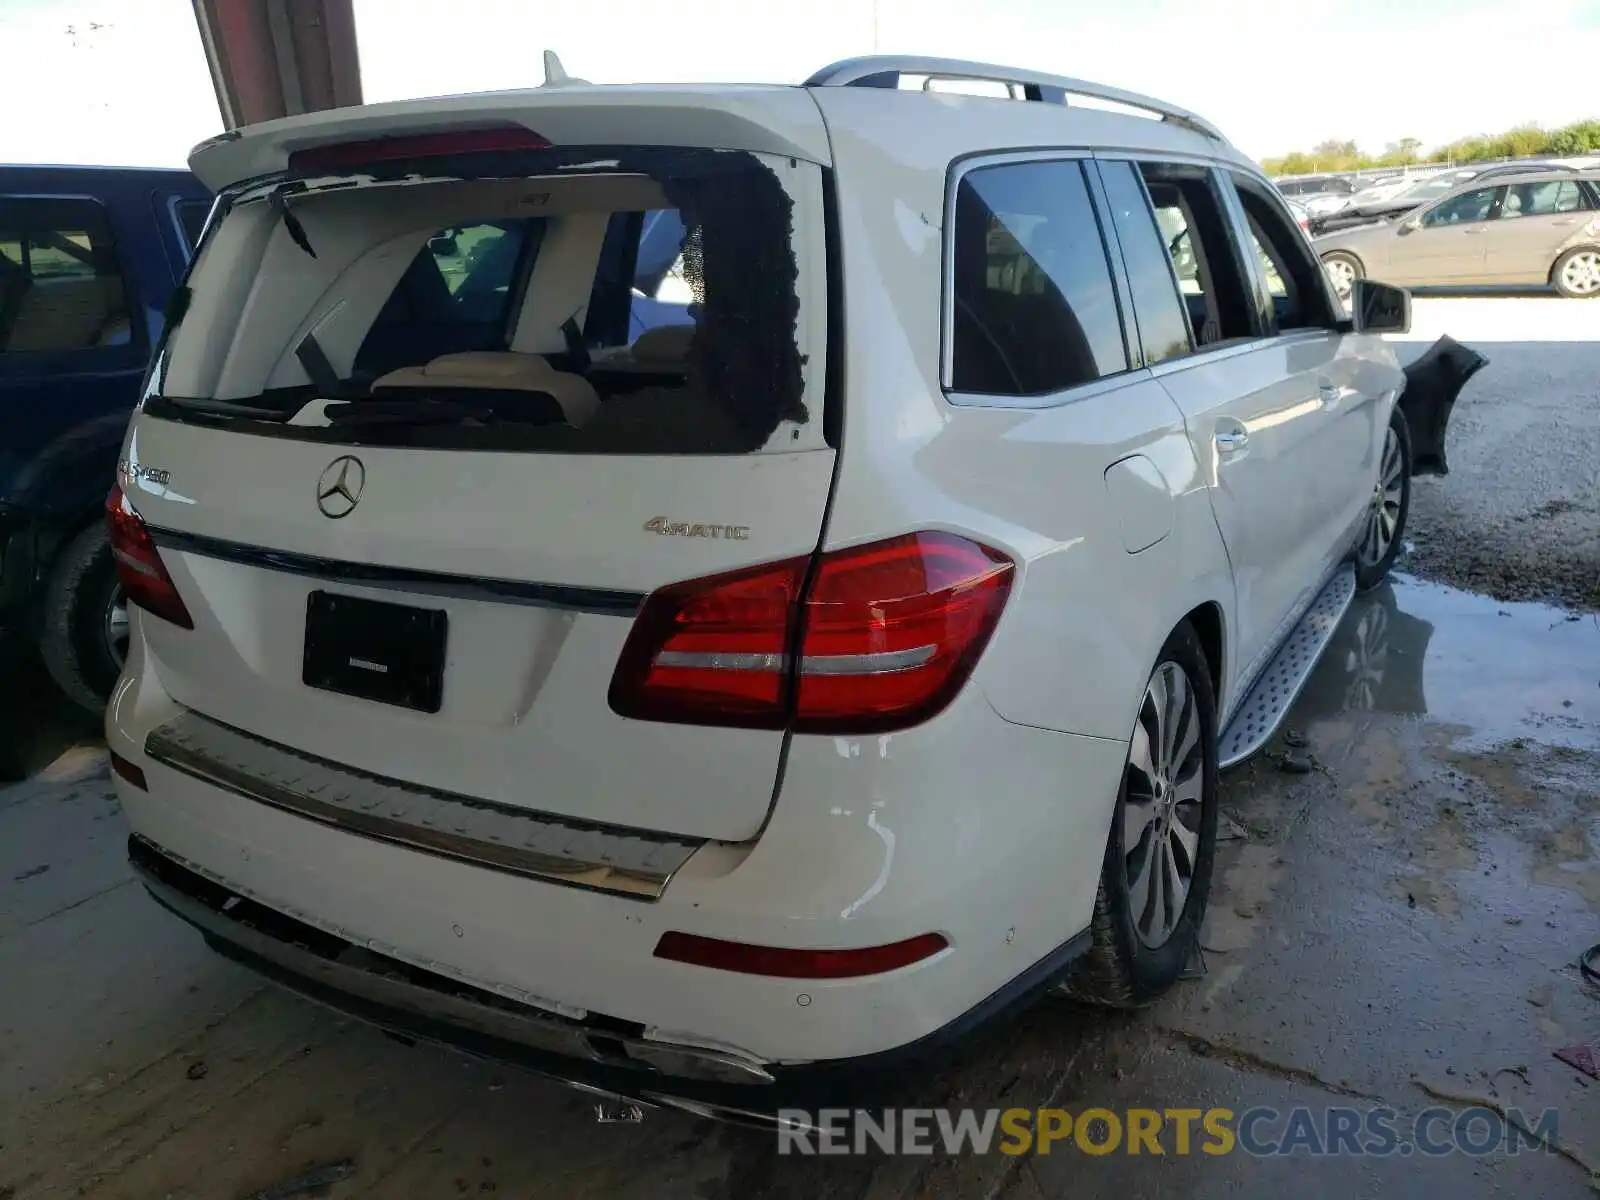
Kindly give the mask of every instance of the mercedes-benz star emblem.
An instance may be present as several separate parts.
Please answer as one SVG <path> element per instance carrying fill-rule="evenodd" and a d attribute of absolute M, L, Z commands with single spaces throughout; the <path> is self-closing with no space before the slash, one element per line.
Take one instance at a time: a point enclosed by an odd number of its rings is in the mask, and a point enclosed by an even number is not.
<path fill-rule="evenodd" d="M 336 459 L 324 470 L 319 479 L 317 491 L 318 508 L 327 517 L 337 520 L 346 516 L 358 505 L 364 485 L 365 473 L 363 463 L 356 457 L 347 455 Z"/>

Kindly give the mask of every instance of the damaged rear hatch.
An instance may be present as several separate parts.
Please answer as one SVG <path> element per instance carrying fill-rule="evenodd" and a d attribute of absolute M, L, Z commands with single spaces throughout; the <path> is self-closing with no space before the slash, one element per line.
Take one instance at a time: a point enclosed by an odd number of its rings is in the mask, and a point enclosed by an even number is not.
<path fill-rule="evenodd" d="M 597 824 L 732 841 L 754 837 L 768 814 L 786 735 L 780 721 L 719 728 L 622 717 L 612 680 L 643 597 L 666 585 L 814 552 L 836 456 L 824 433 L 828 286 L 822 199 L 828 138 L 811 98 L 796 88 L 571 88 L 378 106 L 272 123 L 201 146 L 191 164 L 224 197 L 194 265 L 184 314 L 160 352 L 129 434 L 119 484 L 130 530 L 147 529 L 182 610 L 140 614 L 147 667 L 177 703 L 212 721 L 315 759 L 427 789 Z"/>

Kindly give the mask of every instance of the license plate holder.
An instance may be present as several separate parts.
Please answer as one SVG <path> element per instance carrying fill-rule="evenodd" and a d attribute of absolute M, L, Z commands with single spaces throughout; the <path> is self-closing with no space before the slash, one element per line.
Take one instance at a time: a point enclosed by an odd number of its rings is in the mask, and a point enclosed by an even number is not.
<path fill-rule="evenodd" d="M 446 612 L 314 590 L 307 597 L 302 679 L 307 686 L 427 713 L 437 713 L 441 709 L 448 621 Z"/>

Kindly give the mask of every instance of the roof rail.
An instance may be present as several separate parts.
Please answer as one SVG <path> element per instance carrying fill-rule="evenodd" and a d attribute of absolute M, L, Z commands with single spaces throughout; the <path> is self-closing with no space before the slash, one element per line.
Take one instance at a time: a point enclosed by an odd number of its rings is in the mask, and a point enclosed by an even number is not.
<path fill-rule="evenodd" d="M 1093 98 L 1142 110 L 1168 122 L 1224 143 L 1228 141 L 1214 125 L 1193 113 L 1147 96 L 1084 80 L 997 65 L 936 57 L 885 55 L 852 58 L 824 66 L 805 81 L 803 87 L 844 86 L 898 88 L 901 75 L 925 75 L 931 81 L 937 79 L 977 80 L 1006 84 L 1023 99 L 1068 105 L 1070 95 Z"/>

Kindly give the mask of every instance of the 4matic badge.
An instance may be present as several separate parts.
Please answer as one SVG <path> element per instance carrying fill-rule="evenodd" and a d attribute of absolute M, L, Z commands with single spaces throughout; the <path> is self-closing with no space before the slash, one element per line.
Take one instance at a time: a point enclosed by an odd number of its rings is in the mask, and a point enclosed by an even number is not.
<path fill-rule="evenodd" d="M 748 540 L 750 527 L 742 525 L 706 524 L 675 521 L 663 516 L 657 516 L 646 522 L 643 527 L 644 531 L 660 535 L 702 538 L 719 538 L 727 540 Z"/>

